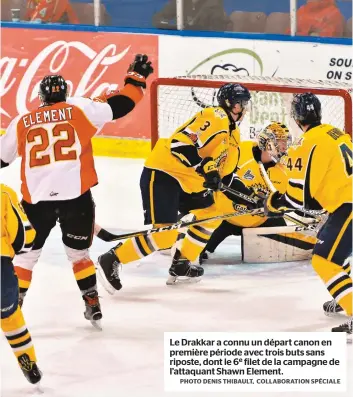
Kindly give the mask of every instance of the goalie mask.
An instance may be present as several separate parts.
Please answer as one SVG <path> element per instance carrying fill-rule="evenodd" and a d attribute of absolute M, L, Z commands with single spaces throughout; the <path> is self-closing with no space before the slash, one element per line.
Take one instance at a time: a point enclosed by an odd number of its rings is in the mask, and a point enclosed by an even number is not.
<path fill-rule="evenodd" d="M 261 151 L 265 151 L 269 153 L 273 161 L 278 162 L 283 156 L 287 154 L 287 149 L 291 146 L 292 142 L 292 137 L 286 125 L 279 122 L 272 121 L 264 130 L 259 133 L 258 138 L 258 146 Z"/>

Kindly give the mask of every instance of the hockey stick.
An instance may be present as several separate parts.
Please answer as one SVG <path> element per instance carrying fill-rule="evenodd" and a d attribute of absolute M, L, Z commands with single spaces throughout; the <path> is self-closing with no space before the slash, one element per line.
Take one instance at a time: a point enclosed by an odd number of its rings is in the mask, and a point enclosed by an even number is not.
<path fill-rule="evenodd" d="M 312 213 L 302 208 L 297 209 L 305 214 L 309 214 L 316 220 L 313 222 L 307 223 L 299 220 L 295 218 L 288 214 L 283 215 L 284 219 L 285 219 L 305 228 L 308 227 L 309 230 L 315 230 L 316 228 L 317 227 L 313 225 L 316 225 L 321 221 L 315 217 Z M 269 177 L 266 171 L 262 162 L 258 162 L 258 163 L 260 170 L 261 175 L 271 192 L 275 192 L 277 191 Z"/>
<path fill-rule="evenodd" d="M 284 214 L 283 217 L 289 221 L 290 221 L 303 228 L 302 230 L 316 230 L 316 227 L 319 222 L 318 220 L 309 223 L 303 222 L 287 214 Z M 257 202 L 258 201 L 244 194 L 234 190 L 224 185 L 220 185 L 222 189 L 239 198 L 241 198 L 250 203 L 256 204 Z M 246 215 L 246 213 L 243 214 Z"/>
<path fill-rule="evenodd" d="M 191 226 L 200 224 L 219 219 L 225 219 L 238 216 L 246 215 L 258 215 L 263 214 L 263 208 L 259 208 L 247 212 L 241 213 L 237 212 L 225 214 L 207 218 L 186 222 L 179 222 L 171 225 L 155 228 L 129 233 L 117 235 L 109 232 L 99 226 L 100 225 L 95 224 L 94 232 L 96 236 L 106 242 L 115 241 L 121 240 L 129 238 L 147 235 L 160 232 L 172 230 L 176 230 Z"/>

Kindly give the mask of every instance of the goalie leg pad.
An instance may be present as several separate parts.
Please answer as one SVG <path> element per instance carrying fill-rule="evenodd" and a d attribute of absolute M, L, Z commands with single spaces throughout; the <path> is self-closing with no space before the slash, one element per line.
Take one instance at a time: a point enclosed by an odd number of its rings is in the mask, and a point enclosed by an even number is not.
<path fill-rule="evenodd" d="M 303 232 L 296 232 L 296 226 L 281 226 L 279 227 L 271 227 L 249 228 L 243 229 L 242 250 L 243 261 L 246 263 L 260 263 L 281 262 L 307 260 L 311 258 L 313 249 L 316 242 L 316 238 L 312 236 L 308 235 Z"/>

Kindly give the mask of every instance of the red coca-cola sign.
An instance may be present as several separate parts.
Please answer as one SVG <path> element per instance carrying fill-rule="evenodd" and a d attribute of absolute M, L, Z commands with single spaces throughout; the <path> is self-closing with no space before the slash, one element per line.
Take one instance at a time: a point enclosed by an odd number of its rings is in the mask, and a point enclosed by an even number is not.
<path fill-rule="evenodd" d="M 4 130 L 16 115 L 25 113 L 39 105 L 38 94 L 38 87 L 41 80 L 47 74 L 62 74 L 68 83 L 71 96 L 83 96 L 94 97 L 109 89 L 116 89 L 122 86 L 127 69 L 135 54 L 146 53 L 151 58 L 155 72 L 152 78 L 158 77 L 158 36 L 133 34 L 66 31 L 2 28 L 2 55 L 0 63 L 1 126 Z M 104 127 L 102 134 L 108 136 L 114 136 L 140 138 L 150 138 L 149 90 L 146 95 L 131 114 L 117 121 L 109 123 Z"/>

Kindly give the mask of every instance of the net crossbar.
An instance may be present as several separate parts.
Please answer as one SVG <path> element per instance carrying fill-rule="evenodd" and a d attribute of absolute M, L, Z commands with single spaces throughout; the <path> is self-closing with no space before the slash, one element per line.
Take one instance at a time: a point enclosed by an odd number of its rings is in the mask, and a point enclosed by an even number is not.
<path fill-rule="evenodd" d="M 210 106 L 217 106 L 217 92 L 222 85 L 230 82 L 244 84 L 250 91 L 252 96 L 251 105 L 240 127 L 242 139 L 256 139 L 257 134 L 272 121 L 278 121 L 287 125 L 292 133 L 294 139 L 301 135 L 301 131 L 290 116 L 290 108 L 294 93 L 300 93 L 311 92 L 318 96 L 322 105 L 322 122 L 333 125 L 352 134 L 352 87 L 346 83 L 329 81 L 323 81 L 247 76 L 196 75 L 198 76 L 184 76 L 172 78 L 158 78 L 151 85 L 151 96 L 152 148 L 159 138 L 167 138 L 181 125 L 199 111 Z"/>

